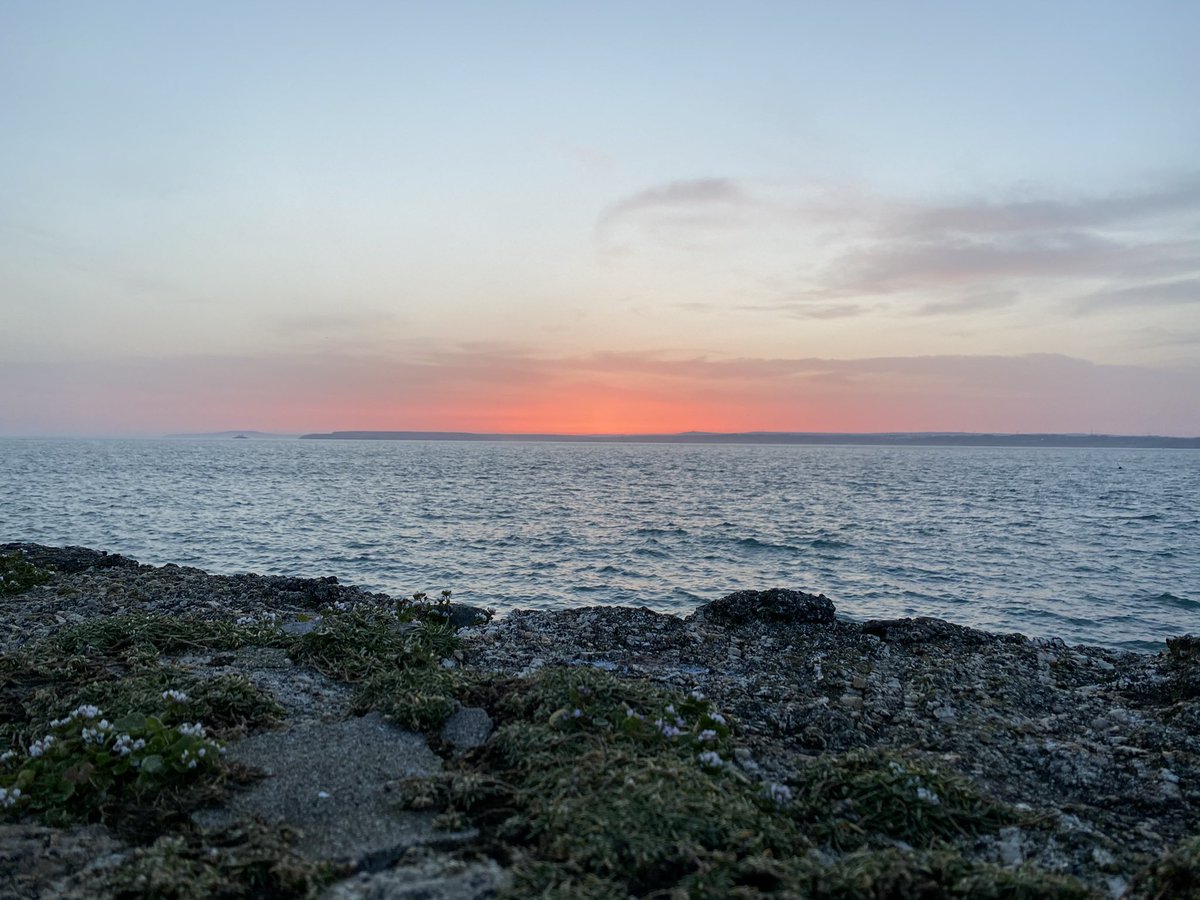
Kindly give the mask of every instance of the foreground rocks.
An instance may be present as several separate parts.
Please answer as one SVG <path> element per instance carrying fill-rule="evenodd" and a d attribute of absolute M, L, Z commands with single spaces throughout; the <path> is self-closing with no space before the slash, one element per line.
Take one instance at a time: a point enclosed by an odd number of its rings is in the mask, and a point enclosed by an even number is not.
<path fill-rule="evenodd" d="M 1200 830 L 1200 724 L 1195 639 L 1180 639 L 1154 656 L 980 632 L 935 619 L 847 622 L 836 619 L 832 601 L 822 596 L 780 589 L 732 593 L 683 619 L 627 607 L 515 613 L 481 626 L 461 628 L 457 654 L 444 660 L 447 670 L 505 683 L 559 667 L 602 672 L 704 695 L 735 724 L 733 763 L 746 781 L 767 785 L 798 784 L 815 757 L 871 750 L 923 758 L 965 778 L 989 797 L 1029 814 L 1021 822 L 959 841 L 960 852 L 1006 870 L 1072 874 L 1097 897 L 1132 895 L 1140 889 L 1137 874 Z M 196 828 L 226 827 L 249 818 L 295 830 L 291 848 L 306 860 L 338 863 L 340 874 L 322 890 L 330 897 L 484 897 L 507 889 L 506 860 L 470 829 L 394 803 L 398 784 L 413 774 L 436 774 L 452 760 L 486 752 L 494 723 L 488 710 L 466 705 L 439 729 L 422 736 L 352 712 L 348 688 L 266 646 L 226 652 L 178 652 L 167 662 L 200 678 L 237 673 L 277 700 L 285 713 L 273 729 L 253 729 L 229 742 L 229 759 L 258 770 L 261 780 L 237 789 L 223 804 L 193 814 Z M 208 575 L 195 569 L 141 566 L 123 557 L 83 550 L 7 545 L 0 554 L 20 548 L 30 562 L 57 571 L 51 581 L 0 601 L 4 648 L 11 653 L 81 622 L 132 612 L 275 624 L 283 630 L 306 630 L 331 608 L 387 607 L 392 599 L 337 584 L 335 580 Z M 146 851 L 100 824 L 54 829 L 26 818 L 0 824 L 0 894 L 18 896 L 85 896 L 100 876 Z M 30 847 L 46 848 L 39 863 L 29 862 Z"/>

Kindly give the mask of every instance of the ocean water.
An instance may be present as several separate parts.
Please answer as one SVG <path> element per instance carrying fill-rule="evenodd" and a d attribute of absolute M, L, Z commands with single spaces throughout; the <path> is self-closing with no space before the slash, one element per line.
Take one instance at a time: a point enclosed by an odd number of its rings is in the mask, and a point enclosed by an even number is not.
<path fill-rule="evenodd" d="M 0 440 L 0 541 L 74 544 L 124 553 L 146 563 L 193 565 L 215 573 L 335 575 L 343 582 L 393 594 L 452 589 L 456 598 L 503 610 L 626 603 L 679 614 L 733 590 L 789 587 L 828 594 L 843 615 L 858 619 L 928 614 L 975 627 L 1138 650 L 1160 649 L 1164 637 L 1200 629 L 1200 454 L 1189 451 L 1053 449 L 238 440 Z"/>

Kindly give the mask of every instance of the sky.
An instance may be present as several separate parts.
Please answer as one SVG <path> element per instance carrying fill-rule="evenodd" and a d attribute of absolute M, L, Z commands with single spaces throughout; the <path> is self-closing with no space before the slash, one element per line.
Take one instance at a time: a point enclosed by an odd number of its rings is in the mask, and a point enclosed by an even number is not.
<path fill-rule="evenodd" d="M 359 2 L 75 2 L 0 0 L 0 435 L 154 434 L 231 429 L 295 432 L 370 429 L 512 432 L 831 431 L 1095 432 L 1200 436 L 1200 5 L 1191 0 L 947 2 Z"/>

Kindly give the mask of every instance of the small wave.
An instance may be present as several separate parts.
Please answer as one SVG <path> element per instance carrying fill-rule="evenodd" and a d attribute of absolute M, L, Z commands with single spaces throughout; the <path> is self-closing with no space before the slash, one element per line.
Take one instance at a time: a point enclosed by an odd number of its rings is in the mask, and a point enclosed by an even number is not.
<path fill-rule="evenodd" d="M 786 544 L 776 544 L 760 540 L 752 537 L 738 539 L 735 543 L 738 546 L 750 550 L 770 552 L 781 552 L 796 553 L 800 552 L 800 548 Z"/>
<path fill-rule="evenodd" d="M 608 564 L 594 570 L 597 574 L 608 575 L 617 575 L 627 577 L 642 577 L 641 573 L 633 570 L 623 568 Z"/>
<path fill-rule="evenodd" d="M 669 553 L 654 546 L 643 545 L 634 548 L 633 553 L 642 556 L 647 556 L 660 559 L 669 558 Z"/>
<path fill-rule="evenodd" d="M 1196 601 L 1188 598 L 1175 595 L 1169 592 L 1164 592 L 1156 596 L 1150 598 L 1152 603 L 1182 609 L 1200 609 L 1200 601 Z"/>
<path fill-rule="evenodd" d="M 1150 513 L 1141 515 L 1125 516 L 1120 517 L 1124 521 L 1159 521 L 1164 518 L 1162 514 L 1156 513 Z"/>
<path fill-rule="evenodd" d="M 820 538 L 816 538 L 808 543 L 811 548 L 818 549 L 846 549 L 852 546 L 849 542 L 841 541 L 836 539 Z"/>
<path fill-rule="evenodd" d="M 634 533 L 639 536 L 655 536 L 684 537 L 689 534 L 686 530 L 677 526 L 667 528 L 653 527 L 641 527 L 636 529 Z"/>

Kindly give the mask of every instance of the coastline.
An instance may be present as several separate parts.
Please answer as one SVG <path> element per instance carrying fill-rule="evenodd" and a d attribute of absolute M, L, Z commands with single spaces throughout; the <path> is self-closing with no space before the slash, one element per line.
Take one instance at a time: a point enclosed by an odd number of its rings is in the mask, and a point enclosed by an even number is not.
<path fill-rule="evenodd" d="M 134 677 L 140 666 L 201 685 L 218 678 L 251 686 L 275 710 L 217 730 L 233 765 L 268 771 L 281 741 L 340 746 L 388 769 L 403 757 L 415 775 L 340 787 L 357 817 L 369 808 L 380 818 L 356 843 L 322 843 L 339 788 L 310 811 L 270 791 L 287 779 L 277 770 L 166 817 L 168 833 L 201 858 L 251 814 L 304 833 L 299 841 L 244 839 L 287 896 L 367 897 L 425 882 L 448 896 L 483 896 L 541 888 L 584 897 L 648 892 L 649 882 L 619 882 L 587 848 L 604 845 L 606 821 L 541 802 L 545 784 L 521 766 L 522 753 L 539 759 L 546 743 L 570 745 L 577 760 L 630 758 L 630 797 L 644 789 L 639 771 L 659 771 L 659 785 L 685 771 L 710 794 L 685 797 L 692 809 L 744 809 L 728 833 L 758 830 L 748 849 L 714 848 L 689 830 L 691 869 L 676 859 L 646 863 L 644 878 L 688 892 L 724 877 L 751 892 L 833 897 L 849 883 L 876 897 L 906 880 L 952 896 L 967 881 L 998 896 L 1143 896 L 1200 884 L 1200 661 L 1195 638 L 1177 638 L 1157 654 L 1138 654 L 979 631 L 936 619 L 844 621 L 827 598 L 790 590 L 746 591 L 707 604 L 686 618 L 620 606 L 514 613 L 490 622 L 482 611 L 427 600 L 415 607 L 325 579 L 209 575 L 196 569 L 148 566 L 97 551 L 6 544 L 50 579 L 1 599 L 6 739 L 21 753 L 39 728 L 37 691 L 50 690 L 36 652 L 106 621 L 147 628 L 143 642 L 71 644 L 106 669 L 77 677 L 80 691 Z M 0 858 L 13 859 L 38 840 L 63 850 L 0 876 L 0 888 L 29 896 L 81 896 L 96 883 L 134 885 L 163 847 L 129 830 L 114 811 L 85 822 L 54 826 L 30 812 L 0 821 Z M 489 801 L 461 797 L 466 786 L 526 778 L 515 812 L 500 824 Z M 163 622 L 207 623 L 204 636 L 163 644 Z M 655 703 L 671 697 L 672 718 L 643 733 Z M 552 823 L 582 843 L 538 835 Z M 575 773 L 570 795 L 586 797 L 586 778 Z M 649 780 L 644 786 L 668 811 L 673 807 Z"/>

